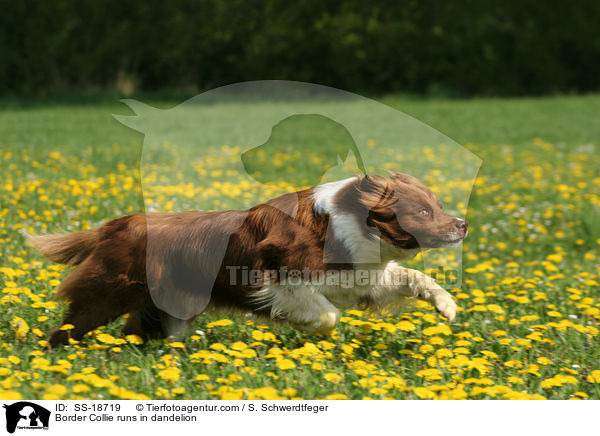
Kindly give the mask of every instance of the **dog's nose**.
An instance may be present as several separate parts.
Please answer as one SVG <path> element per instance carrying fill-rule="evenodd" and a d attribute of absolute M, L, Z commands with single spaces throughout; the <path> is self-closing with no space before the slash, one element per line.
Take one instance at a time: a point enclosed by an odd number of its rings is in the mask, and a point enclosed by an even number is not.
<path fill-rule="evenodd" d="M 462 231 L 463 235 L 467 233 L 468 227 L 468 225 L 466 221 L 458 218 L 456 220 L 456 228 Z"/>

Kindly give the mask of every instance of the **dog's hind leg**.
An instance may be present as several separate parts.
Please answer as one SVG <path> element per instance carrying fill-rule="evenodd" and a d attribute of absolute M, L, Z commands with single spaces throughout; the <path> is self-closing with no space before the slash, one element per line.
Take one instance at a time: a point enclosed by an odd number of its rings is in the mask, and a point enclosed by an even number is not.
<path fill-rule="evenodd" d="M 165 333 L 162 326 L 161 315 L 160 309 L 153 305 L 148 305 L 135 312 L 130 313 L 127 321 L 121 332 L 125 335 L 135 335 L 140 337 L 145 340 L 164 337 Z"/>
<path fill-rule="evenodd" d="M 153 304 L 149 304 L 137 311 L 130 314 L 130 316 L 122 331 L 124 335 L 136 335 L 145 340 L 149 339 L 162 338 L 169 336 L 176 336 L 184 330 L 188 323 L 188 321 L 175 318 L 160 309 Z"/>
<path fill-rule="evenodd" d="M 84 262 L 61 284 L 60 296 L 70 301 L 70 305 L 61 325 L 69 324 L 74 325 L 72 329 L 63 330 L 59 329 L 51 332 L 49 340 L 51 347 L 68 344 L 70 338 L 80 341 L 86 333 L 117 318 L 126 313 L 136 311 L 150 303 L 150 297 L 146 286 L 141 283 L 128 281 L 124 276 L 112 281 L 102 281 L 100 275 L 94 275 L 92 269 L 93 261 L 88 264 Z"/>

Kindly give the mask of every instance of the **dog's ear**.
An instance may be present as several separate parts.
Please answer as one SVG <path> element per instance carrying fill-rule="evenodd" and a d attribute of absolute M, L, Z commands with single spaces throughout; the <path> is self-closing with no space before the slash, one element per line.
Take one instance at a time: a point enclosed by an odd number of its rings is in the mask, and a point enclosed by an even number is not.
<path fill-rule="evenodd" d="M 390 171 L 388 171 L 389 174 L 391 179 L 397 182 L 406 183 L 412 185 L 421 185 L 421 182 L 419 182 L 419 179 L 408 174 L 402 173 L 394 173 Z"/>
<path fill-rule="evenodd" d="M 393 203 L 395 195 L 393 186 L 390 180 L 378 175 L 365 175 L 360 181 L 358 185 L 358 190 L 360 193 L 360 202 L 369 210 L 380 211 L 382 212 L 386 209 Z"/>
<path fill-rule="evenodd" d="M 372 175 L 366 174 L 368 175 L 363 176 L 359 183 L 358 187 L 359 191 L 366 194 L 371 193 L 377 192 L 386 186 L 388 180 L 378 175 Z"/>

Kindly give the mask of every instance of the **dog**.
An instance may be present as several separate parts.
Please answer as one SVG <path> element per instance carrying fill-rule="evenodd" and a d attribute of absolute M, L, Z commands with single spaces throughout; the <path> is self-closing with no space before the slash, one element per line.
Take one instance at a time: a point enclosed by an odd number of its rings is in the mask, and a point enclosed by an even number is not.
<path fill-rule="evenodd" d="M 58 329 L 50 333 L 49 342 L 51 347 L 69 343 L 69 338 L 80 340 L 87 333 L 125 314 L 129 314 L 123 333 L 148 339 L 179 334 L 187 321 L 205 308 L 235 308 L 291 323 L 294 327 L 311 332 L 325 332 L 335 328 L 340 318 L 340 310 L 351 308 L 380 309 L 400 304 L 408 298 L 415 297 L 429 302 L 451 322 L 455 317 L 458 308 L 450 294 L 425 273 L 403 267 L 398 263 L 414 257 L 421 249 L 458 246 L 469 233 L 466 221 L 446 214 L 434 193 L 415 178 L 401 173 L 390 173 L 388 178 L 378 175 L 358 176 L 283 195 L 245 211 L 193 212 L 138 214 L 118 218 L 96 228 L 69 234 L 33 236 L 33 243 L 49 260 L 76 267 L 59 285 L 55 298 L 68 300 L 70 304 L 63 323 L 75 326 L 69 331 Z M 253 280 L 239 276 L 249 271 L 256 273 Z M 342 277 L 354 277 L 352 283 L 341 282 Z M 172 308 L 190 309 L 183 313 Z"/>

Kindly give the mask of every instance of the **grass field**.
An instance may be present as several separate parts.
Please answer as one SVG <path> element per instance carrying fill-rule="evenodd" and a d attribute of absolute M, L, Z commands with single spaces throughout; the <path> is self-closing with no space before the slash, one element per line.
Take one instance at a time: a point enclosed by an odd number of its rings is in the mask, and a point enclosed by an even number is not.
<path fill-rule="evenodd" d="M 39 233 L 86 228 L 125 214 L 143 211 L 139 166 L 143 136 L 117 123 L 110 114 L 131 112 L 121 104 L 49 105 L 4 105 L 0 112 L 0 290 L 0 399 L 152 398 L 167 399 L 324 399 L 432 399 L 600 399 L 600 152 L 600 96 L 502 100 L 426 101 L 387 96 L 381 100 L 435 127 L 484 159 L 467 209 L 471 232 L 464 245 L 463 284 L 451 291 L 462 309 L 451 325 L 426 304 L 417 303 L 403 314 L 375 316 L 359 311 L 345 312 L 338 329 L 326 335 L 310 335 L 240 314 L 202 313 L 195 321 L 188 336 L 180 341 L 152 341 L 139 348 L 136 338 L 120 336 L 121 319 L 96 331 L 80 343 L 50 351 L 45 341 L 47 332 L 60 324 L 65 306 L 50 299 L 67 270 L 47 261 L 26 244 L 22 232 Z M 206 182 L 197 192 L 216 208 L 252 204 L 277 192 L 276 188 L 247 195 L 235 185 L 236 174 L 229 175 L 225 185 L 217 162 L 208 163 L 198 170 Z M 165 187 L 155 194 L 164 200 L 185 198 L 188 186 Z M 294 151 L 284 151 L 279 157 L 294 178 L 303 180 L 302 174 L 294 173 Z M 446 163 L 440 155 L 434 163 L 443 167 Z M 165 108 L 174 103 L 157 102 Z"/>

